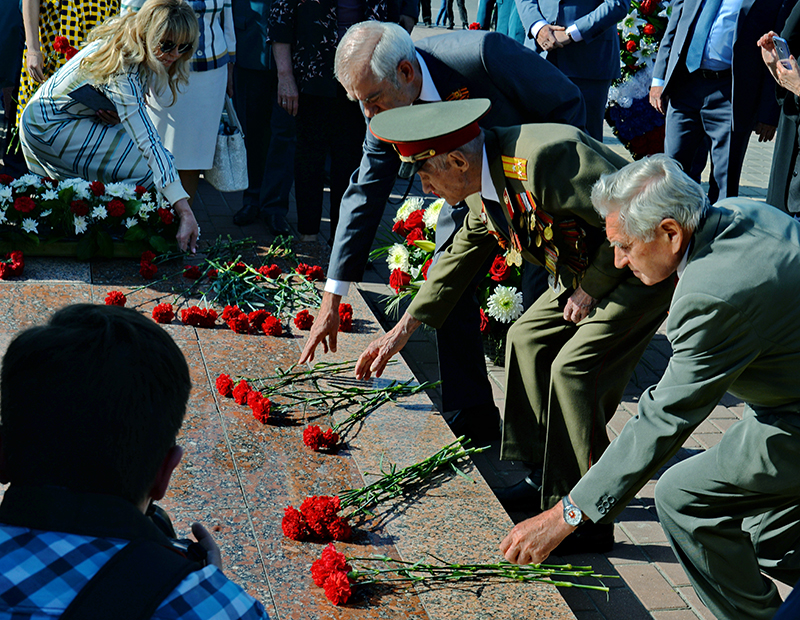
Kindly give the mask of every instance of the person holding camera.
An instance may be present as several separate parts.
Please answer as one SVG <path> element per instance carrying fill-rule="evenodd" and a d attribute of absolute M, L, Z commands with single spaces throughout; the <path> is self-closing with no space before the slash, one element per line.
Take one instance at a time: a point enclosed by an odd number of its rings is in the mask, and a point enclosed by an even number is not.
<path fill-rule="evenodd" d="M 160 326 L 135 311 L 119 307 L 79 304 L 57 311 L 46 325 L 33 327 L 17 335 L 7 349 L 0 376 L 0 482 L 9 484 L 0 506 L 0 617 L 119 618 L 267 619 L 263 606 L 223 575 L 219 549 L 206 529 L 196 522 L 191 529 L 198 542 L 188 545 L 169 539 L 146 513 L 154 511 L 153 502 L 162 499 L 184 451 L 176 443 L 191 388 L 189 369 L 179 348 Z"/>

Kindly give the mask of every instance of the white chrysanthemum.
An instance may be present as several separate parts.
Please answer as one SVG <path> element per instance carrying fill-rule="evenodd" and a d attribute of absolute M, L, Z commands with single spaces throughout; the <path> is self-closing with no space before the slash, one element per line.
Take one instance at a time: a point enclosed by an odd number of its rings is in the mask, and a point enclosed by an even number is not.
<path fill-rule="evenodd" d="M 74 192 L 74 199 L 88 199 L 90 195 L 90 184 L 89 182 L 79 178 L 72 178 L 64 181 L 59 184 L 59 189 L 72 188 Z"/>
<path fill-rule="evenodd" d="M 409 197 L 401 206 L 396 213 L 394 218 L 394 222 L 403 221 L 413 212 L 420 209 L 424 209 L 424 200 L 420 197 Z"/>
<path fill-rule="evenodd" d="M 389 249 L 387 261 L 390 271 L 397 269 L 407 272 L 409 271 L 409 251 L 403 244 L 395 244 Z"/>
<path fill-rule="evenodd" d="M 21 227 L 25 232 L 34 233 L 38 233 L 38 225 L 36 220 L 32 218 L 25 218 L 22 222 Z"/>
<path fill-rule="evenodd" d="M 503 323 L 510 323 L 517 319 L 523 312 L 523 300 L 522 293 L 514 287 L 497 286 L 492 294 L 487 301 L 489 316 Z"/>
<path fill-rule="evenodd" d="M 26 174 L 18 179 L 12 181 L 11 186 L 15 189 L 20 189 L 30 187 L 38 187 L 42 182 L 42 178 L 37 175 L 31 174 Z"/>
<path fill-rule="evenodd" d="M 82 234 L 86 232 L 88 228 L 87 222 L 85 216 L 75 216 L 74 219 L 75 234 Z"/>
<path fill-rule="evenodd" d="M 143 202 L 139 209 L 139 214 L 143 219 L 147 217 L 147 215 L 156 210 L 155 205 L 151 202 Z"/>
<path fill-rule="evenodd" d="M 0 210 L 0 224 L 5 223 L 8 221 L 6 215 L 6 210 Z"/>
<path fill-rule="evenodd" d="M 637 10 L 633 10 L 620 22 L 618 28 L 621 30 L 623 39 L 626 39 L 632 35 L 639 35 L 640 33 L 639 29 L 647 23 L 646 20 L 640 18 Z"/>
<path fill-rule="evenodd" d="M 58 193 L 56 190 L 52 189 L 47 189 L 42 195 L 42 200 L 54 200 L 58 199 Z"/>
<path fill-rule="evenodd" d="M 127 183 L 118 182 L 114 183 L 105 184 L 105 193 L 110 196 L 117 197 L 127 200 L 132 199 L 136 197 L 135 186 L 134 186 Z"/>
<path fill-rule="evenodd" d="M 423 222 L 426 227 L 433 230 L 436 230 L 436 226 L 441 210 L 445 203 L 445 199 L 441 198 L 430 204 L 423 214 Z"/>
<path fill-rule="evenodd" d="M 91 217 L 97 219 L 105 219 L 108 214 L 107 210 L 105 206 L 100 205 L 95 207 L 94 207 L 91 213 Z"/>
<path fill-rule="evenodd" d="M 11 201 L 13 194 L 13 189 L 9 186 L 0 186 L 0 205 Z"/>
<path fill-rule="evenodd" d="M 126 227 L 126 228 L 130 228 L 138 223 L 138 222 L 135 217 L 130 217 L 125 219 L 124 223 Z"/>
<path fill-rule="evenodd" d="M 43 218 L 47 217 L 52 214 L 52 210 L 48 209 L 49 210 L 43 211 L 40 215 L 40 217 Z"/>

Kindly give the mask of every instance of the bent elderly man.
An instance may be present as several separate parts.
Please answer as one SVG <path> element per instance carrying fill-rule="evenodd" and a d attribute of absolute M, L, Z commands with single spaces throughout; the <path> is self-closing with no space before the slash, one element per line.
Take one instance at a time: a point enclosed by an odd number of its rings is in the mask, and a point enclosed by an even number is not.
<path fill-rule="evenodd" d="M 396 25 L 371 21 L 352 26 L 338 45 L 335 63 L 337 76 L 351 98 L 360 101 L 369 120 L 384 110 L 443 99 L 488 98 L 493 102 L 493 111 L 481 120 L 482 127 L 506 126 L 537 122 L 557 122 L 583 127 L 585 115 L 580 91 L 557 69 L 530 50 L 500 34 L 471 31 L 428 38 L 414 43 L 409 35 Z M 352 282 L 361 281 L 372 243 L 401 165 L 391 148 L 367 133 L 360 169 L 353 176 L 342 203 L 323 301 L 300 359 L 301 363 L 313 359 L 316 346 L 335 351 L 339 320 L 338 305 Z M 468 292 L 437 331 L 444 411 L 461 411 L 461 431 L 490 428 L 480 420 L 493 417 L 495 434 L 497 430 L 497 414 L 486 372 L 478 306 L 472 290 Z M 447 248 L 465 216 L 466 207 L 444 206 L 437 225 L 437 249 Z"/>
<path fill-rule="evenodd" d="M 567 533 L 583 521 L 610 523 L 640 488 L 673 456 L 697 426 L 707 418 L 726 391 L 746 402 L 743 418 L 728 429 L 718 444 L 667 469 L 655 487 L 655 503 L 661 523 L 677 556 L 701 599 L 718 619 L 771 619 L 781 603 L 776 587 L 762 572 L 790 585 L 800 580 L 800 337 L 795 306 L 782 303 L 788 292 L 800 290 L 800 224 L 781 212 L 747 199 L 725 199 L 710 207 L 700 186 L 686 175 L 674 161 L 661 154 L 632 164 L 598 182 L 592 193 L 593 202 L 606 221 L 608 239 L 615 248 L 617 268 L 628 268 L 647 286 L 677 280 L 666 329 L 674 353 L 660 382 L 641 396 L 638 411 L 587 474 L 572 488 L 563 505 L 517 525 L 500 546 L 508 560 L 520 563 L 541 562 Z"/>
<path fill-rule="evenodd" d="M 360 357 L 356 371 L 362 378 L 381 373 L 388 359 L 401 349 L 421 322 L 438 328 L 488 255 L 501 245 L 511 262 L 526 260 L 546 267 L 551 286 L 509 330 L 506 357 L 506 392 L 501 459 L 530 462 L 533 474 L 502 499 L 527 501 L 527 510 L 550 509 L 585 474 L 609 444 L 605 425 L 613 415 L 634 368 L 651 337 L 665 317 L 672 289 L 670 282 L 651 288 L 643 286 L 628 270 L 615 268 L 613 252 L 603 233 L 601 220 L 590 204 L 590 190 L 597 179 L 624 166 L 627 161 L 577 129 L 561 125 L 544 124 L 481 130 L 476 121 L 490 106 L 484 99 L 391 110 L 372 120 L 371 130 L 378 138 L 394 144 L 406 164 L 418 172 L 425 191 L 434 192 L 451 202 L 465 200 L 470 210 L 451 247 L 428 273 L 428 279 L 398 324 L 384 336 L 374 341 Z M 584 529 L 559 552 L 609 550 L 613 542 L 613 524 Z"/>

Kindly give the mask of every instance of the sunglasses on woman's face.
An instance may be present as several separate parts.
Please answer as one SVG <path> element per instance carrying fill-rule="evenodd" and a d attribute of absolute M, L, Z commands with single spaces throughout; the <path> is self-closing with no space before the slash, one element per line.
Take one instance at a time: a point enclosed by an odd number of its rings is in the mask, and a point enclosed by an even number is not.
<path fill-rule="evenodd" d="M 186 43 L 179 45 L 175 42 L 168 40 L 160 42 L 159 47 L 160 51 L 165 54 L 168 54 L 172 52 L 177 49 L 177 52 L 182 55 L 191 49 L 193 44 L 191 43 Z"/>

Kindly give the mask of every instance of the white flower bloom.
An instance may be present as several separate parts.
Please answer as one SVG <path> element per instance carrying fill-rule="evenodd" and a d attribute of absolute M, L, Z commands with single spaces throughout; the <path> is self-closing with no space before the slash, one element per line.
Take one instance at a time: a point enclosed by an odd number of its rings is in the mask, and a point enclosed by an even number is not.
<path fill-rule="evenodd" d="M 0 186 L 0 204 L 6 203 L 11 201 L 13 194 L 13 189 L 9 186 Z"/>
<path fill-rule="evenodd" d="M 13 181 L 10 185 L 15 189 L 20 189 L 30 187 L 39 187 L 42 182 L 42 177 L 32 174 L 26 174 L 21 177 Z"/>
<path fill-rule="evenodd" d="M 445 199 L 441 198 L 430 204 L 423 214 L 423 222 L 426 228 L 436 230 L 436 226 L 440 212 L 445 203 Z"/>
<path fill-rule="evenodd" d="M 397 269 L 407 272 L 409 271 L 409 251 L 403 244 L 394 244 L 389 250 L 387 261 L 390 271 Z"/>
<path fill-rule="evenodd" d="M 496 286 L 494 293 L 487 299 L 488 311 L 489 316 L 503 323 L 510 323 L 517 319 L 523 312 L 523 300 L 522 293 L 514 287 Z"/>
<path fill-rule="evenodd" d="M 618 28 L 621 30 L 623 39 L 627 39 L 630 35 L 639 35 L 639 29 L 647 23 L 646 20 L 640 18 L 637 10 L 633 10 L 620 22 Z"/>
<path fill-rule="evenodd" d="M 58 199 L 58 193 L 56 190 L 52 189 L 47 189 L 42 195 L 42 200 L 54 200 Z"/>
<path fill-rule="evenodd" d="M 82 234 L 86 232 L 88 227 L 86 219 L 84 216 L 75 216 L 74 219 L 75 234 Z"/>
<path fill-rule="evenodd" d="M 72 188 L 74 192 L 74 199 L 88 199 L 90 195 L 90 183 L 80 178 L 72 178 L 64 181 L 59 184 L 59 190 L 66 188 Z"/>
<path fill-rule="evenodd" d="M 38 225 L 35 219 L 29 218 L 23 219 L 21 227 L 26 232 L 38 233 Z"/>
<path fill-rule="evenodd" d="M 40 217 L 44 218 L 47 217 L 52 214 L 52 210 L 46 210 L 40 214 Z"/>
<path fill-rule="evenodd" d="M 99 219 L 105 219 L 108 214 L 107 210 L 105 206 L 100 205 L 95 207 L 90 214 L 92 218 Z"/>
<path fill-rule="evenodd" d="M 409 197 L 401 206 L 396 213 L 394 218 L 394 222 L 403 221 L 413 212 L 420 209 L 424 209 L 424 200 L 420 197 Z"/>
<path fill-rule="evenodd" d="M 145 219 L 149 213 L 153 212 L 156 208 L 154 204 L 150 202 L 143 202 L 140 207 L 139 212 L 139 216 Z"/>
<path fill-rule="evenodd" d="M 128 229 L 137 224 L 138 222 L 135 217 L 130 217 L 125 219 L 124 223 L 125 225 Z"/>
<path fill-rule="evenodd" d="M 0 210 L 0 224 L 8 222 L 7 221 L 6 214 L 6 210 Z"/>
<path fill-rule="evenodd" d="M 117 197 L 127 200 L 135 198 L 135 186 L 127 183 L 118 182 L 116 183 L 110 183 L 105 185 L 105 193 L 110 196 Z"/>

